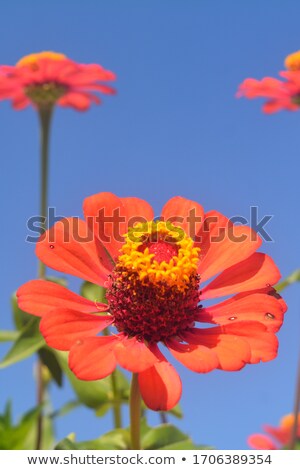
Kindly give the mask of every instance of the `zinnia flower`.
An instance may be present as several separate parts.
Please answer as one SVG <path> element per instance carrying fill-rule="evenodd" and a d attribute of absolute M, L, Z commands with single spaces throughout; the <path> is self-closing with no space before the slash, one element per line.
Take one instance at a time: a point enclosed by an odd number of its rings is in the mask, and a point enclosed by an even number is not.
<path fill-rule="evenodd" d="M 267 435 L 263 434 L 254 434 L 248 437 L 248 442 L 249 446 L 255 449 L 278 450 L 283 448 L 288 445 L 291 439 L 292 428 L 294 424 L 294 414 L 283 416 L 278 427 L 273 427 L 269 425 L 264 425 L 263 428 Z M 300 440 L 300 413 L 298 416 L 298 437 Z"/>
<path fill-rule="evenodd" d="M 279 75 L 285 79 L 285 81 L 270 77 L 266 77 L 261 80 L 257 80 L 252 78 L 248 78 L 240 85 L 237 93 L 237 97 L 245 97 L 251 99 L 259 97 L 267 98 L 267 101 L 262 108 L 265 113 L 274 113 L 281 110 L 297 111 L 300 106 L 300 51 L 288 55 L 285 61 L 286 70 L 279 73 Z"/>
<path fill-rule="evenodd" d="M 25 108 L 31 104 L 38 108 L 51 107 L 55 104 L 65 107 L 71 107 L 81 111 L 87 110 L 92 103 L 99 104 L 101 101 L 95 92 L 100 92 L 106 94 L 114 94 L 115 90 L 102 82 L 115 80 L 115 74 L 105 69 L 101 66 L 97 64 L 80 64 L 66 57 L 64 54 L 47 51 L 29 55 L 24 57 L 14 66 L 0 66 L 0 100 L 11 99 L 13 107 L 18 110 Z"/>
<path fill-rule="evenodd" d="M 274 333 L 281 327 L 286 304 L 271 286 L 279 280 L 280 273 L 269 255 L 256 252 L 262 241 L 250 227 L 233 225 L 229 219 L 214 210 L 204 214 L 202 207 L 196 202 L 180 197 L 171 198 L 163 208 L 160 220 L 154 220 L 153 210 L 148 203 L 137 198 L 120 198 L 110 193 L 100 193 L 85 199 L 83 207 L 85 219 L 67 218 L 58 222 L 42 236 L 36 247 L 36 253 L 40 260 L 53 269 L 76 276 L 107 288 L 106 295 L 108 304 L 88 300 L 55 283 L 44 280 L 31 281 L 20 287 L 17 293 L 20 308 L 29 313 L 41 317 L 40 329 L 48 345 L 59 350 L 69 351 L 69 367 L 80 380 L 95 380 L 103 378 L 112 373 L 117 365 L 137 374 L 142 397 L 149 408 L 156 410 L 166 410 L 175 406 L 181 395 L 181 380 L 174 368 L 165 357 L 159 346 L 166 347 L 177 360 L 194 372 L 206 373 L 216 369 L 236 371 L 249 364 L 272 360 L 276 357 L 278 344 Z M 227 296 L 234 295 L 214 305 L 204 306 L 203 301 Z M 111 335 L 97 336 L 108 326 L 114 327 Z"/>

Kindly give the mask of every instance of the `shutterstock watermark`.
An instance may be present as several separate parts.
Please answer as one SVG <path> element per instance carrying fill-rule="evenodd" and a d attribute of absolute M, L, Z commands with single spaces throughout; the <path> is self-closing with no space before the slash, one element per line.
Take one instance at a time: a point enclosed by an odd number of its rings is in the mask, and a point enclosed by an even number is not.
<path fill-rule="evenodd" d="M 126 232 L 131 241 L 136 242 L 150 241 L 155 242 L 162 239 L 162 233 L 165 233 L 164 241 L 171 243 L 176 243 L 182 240 L 187 234 L 197 243 L 220 243 L 226 239 L 233 243 L 241 243 L 248 239 L 251 242 L 256 242 L 258 237 L 267 242 L 273 242 L 273 239 L 268 231 L 267 227 L 274 215 L 264 215 L 259 218 L 258 206 L 251 206 L 249 212 L 249 218 L 239 215 L 226 218 L 220 214 L 215 213 L 201 217 L 197 215 L 195 209 L 191 209 L 186 217 L 174 215 L 165 219 L 158 216 L 152 223 L 140 216 L 135 216 L 128 219 L 124 216 L 119 208 L 114 209 L 111 213 L 107 213 L 105 208 L 100 209 L 96 216 L 88 216 L 84 221 L 78 217 L 64 217 L 56 214 L 56 208 L 52 207 L 48 208 L 48 218 L 36 215 L 29 218 L 26 225 L 29 233 L 26 237 L 26 242 L 35 243 L 46 236 L 49 243 L 54 243 L 58 240 L 64 243 L 73 241 L 84 243 L 92 242 L 96 238 L 105 244 L 112 242 L 123 242 Z M 162 231 L 159 222 L 163 222 L 168 230 Z"/>

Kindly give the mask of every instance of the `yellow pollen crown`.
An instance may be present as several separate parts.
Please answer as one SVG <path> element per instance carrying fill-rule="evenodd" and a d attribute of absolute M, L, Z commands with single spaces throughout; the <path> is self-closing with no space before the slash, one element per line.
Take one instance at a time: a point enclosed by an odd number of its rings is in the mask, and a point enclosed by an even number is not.
<path fill-rule="evenodd" d="M 300 51 L 298 51 L 296 52 L 291 54 L 286 57 L 285 62 L 285 67 L 290 71 L 299 71 L 300 69 Z"/>
<path fill-rule="evenodd" d="M 39 60 L 44 59 L 49 59 L 54 61 L 58 61 L 66 59 L 66 56 L 63 54 L 50 51 L 42 51 L 44 52 L 29 54 L 31 55 L 27 55 L 22 58 L 17 62 L 16 67 L 29 66 L 30 66 L 34 69 L 39 66 L 38 65 Z"/>
<path fill-rule="evenodd" d="M 291 414 L 284 416 L 280 421 L 280 427 L 288 429 L 293 427 L 295 418 L 293 414 Z M 298 415 L 298 420 L 300 423 L 300 412 Z"/>
<path fill-rule="evenodd" d="M 158 285 L 176 286 L 178 290 L 183 291 L 188 287 L 191 277 L 196 275 L 198 266 L 200 249 L 195 247 L 192 239 L 180 228 L 175 226 L 170 223 L 161 221 L 157 222 L 138 223 L 132 228 L 128 232 L 125 236 L 125 242 L 121 249 L 121 253 L 118 258 L 117 266 L 122 269 L 137 274 L 140 280 L 145 284 L 149 283 Z M 168 261 L 164 261 L 158 262 L 155 258 L 155 254 L 149 252 L 149 247 L 146 246 L 144 250 L 140 250 L 144 244 L 151 243 L 159 243 L 159 239 L 169 244 L 177 247 L 177 254 Z M 157 240 L 152 242 L 153 236 Z"/>

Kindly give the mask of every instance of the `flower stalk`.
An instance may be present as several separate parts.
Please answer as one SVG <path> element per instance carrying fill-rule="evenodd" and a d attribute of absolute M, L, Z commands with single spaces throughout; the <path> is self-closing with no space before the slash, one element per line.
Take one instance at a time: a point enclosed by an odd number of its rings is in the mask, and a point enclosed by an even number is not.
<path fill-rule="evenodd" d="M 299 353 L 298 368 L 297 374 L 296 389 L 294 408 L 294 412 L 293 410 L 294 417 L 293 426 L 291 432 L 291 438 L 289 448 L 291 450 L 295 450 L 298 438 L 298 426 L 299 422 L 300 400 L 300 355 Z"/>
<path fill-rule="evenodd" d="M 114 425 L 115 429 L 120 428 L 122 428 L 122 424 L 121 407 L 120 397 L 117 382 L 116 370 L 111 375 L 111 380 L 113 396 L 113 407 Z"/>
<path fill-rule="evenodd" d="M 49 144 L 50 128 L 53 108 L 52 107 L 42 107 L 39 109 L 40 131 L 40 153 L 41 159 L 40 188 L 40 208 L 41 226 L 45 232 L 46 228 L 46 224 L 48 205 L 48 183 L 49 161 Z M 39 260 L 38 275 L 40 279 L 45 279 L 46 268 L 45 264 Z"/>
<path fill-rule="evenodd" d="M 40 132 L 40 166 L 41 170 L 40 177 L 40 208 L 41 226 L 44 232 L 46 229 L 46 225 L 48 205 L 48 184 L 49 162 L 49 143 L 50 129 L 53 107 L 49 106 L 50 107 L 40 107 L 39 110 Z M 43 366 L 41 360 L 38 358 L 37 365 L 37 406 L 41 406 L 44 401 L 45 387 L 43 375 Z M 42 448 L 43 429 L 43 412 L 40 410 L 37 423 L 36 449 L 39 450 Z M 46 273 L 46 267 L 44 263 L 39 260 L 38 267 L 38 279 L 45 279 Z"/>
<path fill-rule="evenodd" d="M 138 380 L 138 374 L 133 373 L 132 378 L 130 394 L 130 426 L 131 446 L 132 450 L 137 450 L 141 449 L 140 434 L 141 410 L 141 397 Z"/>

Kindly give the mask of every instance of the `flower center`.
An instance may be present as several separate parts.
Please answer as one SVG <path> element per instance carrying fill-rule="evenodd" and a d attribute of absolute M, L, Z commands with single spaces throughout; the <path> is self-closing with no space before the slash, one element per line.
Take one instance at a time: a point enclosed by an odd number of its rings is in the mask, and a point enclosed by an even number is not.
<path fill-rule="evenodd" d="M 298 51 L 296 52 L 291 54 L 286 57 L 285 62 L 285 66 L 288 70 L 293 71 L 299 71 L 300 69 L 300 51 Z"/>
<path fill-rule="evenodd" d="M 122 247 L 117 266 L 135 273 L 139 279 L 147 284 L 157 284 L 161 282 L 169 286 L 176 286 L 177 289 L 184 290 L 189 282 L 190 276 L 195 275 L 197 271 L 199 248 L 195 248 L 193 240 L 185 234 L 181 228 L 173 226 L 172 223 L 158 222 L 147 222 L 143 224 L 136 224 L 125 236 L 125 243 Z"/>
<path fill-rule="evenodd" d="M 20 67 L 27 66 L 31 68 L 33 70 L 38 70 L 39 66 L 39 61 L 45 59 L 49 59 L 55 61 L 65 60 L 66 56 L 63 54 L 50 51 L 43 51 L 43 52 L 27 55 L 22 58 L 17 62 L 16 67 Z"/>
<path fill-rule="evenodd" d="M 25 87 L 25 92 L 32 102 L 33 102 L 39 107 L 48 107 L 54 105 L 56 101 L 60 98 L 66 93 L 67 87 L 61 84 L 54 82 L 50 82 L 48 83 L 36 84 Z"/>
<path fill-rule="evenodd" d="M 110 279 L 110 284 L 106 295 L 116 328 L 129 336 L 136 336 L 140 339 L 150 342 L 158 342 L 177 335 L 193 324 L 199 311 L 199 278 L 197 271 L 199 248 L 195 248 L 193 241 L 183 230 L 168 223 L 159 221 L 136 225 L 128 231 L 114 270 Z"/>
<path fill-rule="evenodd" d="M 295 105 L 300 106 L 300 94 L 298 93 L 294 95 L 291 98 L 292 101 Z"/>

